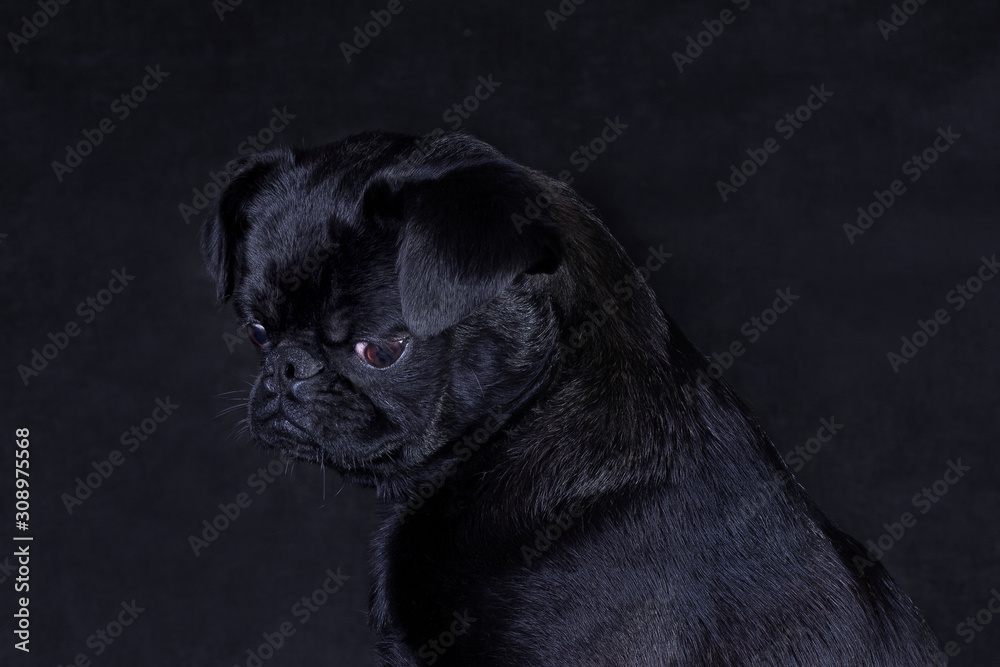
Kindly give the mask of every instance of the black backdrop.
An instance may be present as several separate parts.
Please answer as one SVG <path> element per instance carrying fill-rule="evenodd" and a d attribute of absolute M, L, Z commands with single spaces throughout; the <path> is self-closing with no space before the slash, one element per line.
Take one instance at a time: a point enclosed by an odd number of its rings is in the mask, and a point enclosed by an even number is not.
<path fill-rule="evenodd" d="M 673 3 L 344 1 L 337 3 L 233 1 L 99 3 L 16 0 L 0 9 L 3 45 L 4 211 L 0 232 L 3 343 L 6 351 L 0 515 L 0 661 L 5 664 L 224 665 L 368 665 L 372 639 L 365 627 L 367 538 L 374 526 L 374 496 L 307 465 L 266 473 L 272 455 L 233 433 L 239 414 L 216 415 L 230 403 L 223 392 L 244 392 L 257 360 L 228 312 L 217 308 L 198 254 L 197 229 L 213 175 L 250 142 L 309 146 L 375 127 L 418 133 L 459 125 L 527 165 L 573 178 L 638 263 L 655 247 L 673 255 L 650 279 L 665 308 L 705 354 L 718 353 L 727 378 L 750 403 L 782 452 L 805 448 L 789 460 L 813 498 L 845 529 L 873 546 L 961 665 L 991 665 L 1000 647 L 1000 624 L 987 605 L 999 606 L 997 346 L 1000 280 L 982 281 L 1000 249 L 996 212 L 998 85 L 997 17 L 989 2 L 825 2 L 697 0 Z M 15 428 L 30 428 L 30 524 L 25 532 L 14 524 Z M 30 655 L 13 649 L 18 549 L 30 543 Z M 825 419 L 843 425 L 828 442 L 813 441 Z M 799 297 L 775 320 L 776 289 Z M 341 583 L 335 594 L 321 592 L 330 571 Z M 746 351 L 731 361 L 722 353 L 738 340 Z M 190 535 L 215 538 L 194 551 Z M 363 45 L 346 58 L 341 42 Z"/>

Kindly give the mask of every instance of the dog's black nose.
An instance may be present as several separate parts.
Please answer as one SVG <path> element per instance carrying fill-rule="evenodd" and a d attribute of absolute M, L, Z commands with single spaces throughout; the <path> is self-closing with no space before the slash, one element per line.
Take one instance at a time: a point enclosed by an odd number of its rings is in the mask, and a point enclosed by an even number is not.
<path fill-rule="evenodd" d="M 303 380 L 311 378 L 319 374 L 324 368 L 322 363 L 301 347 L 288 347 L 277 349 L 265 357 L 264 364 L 267 374 L 280 385 L 286 385 L 298 380 Z"/>

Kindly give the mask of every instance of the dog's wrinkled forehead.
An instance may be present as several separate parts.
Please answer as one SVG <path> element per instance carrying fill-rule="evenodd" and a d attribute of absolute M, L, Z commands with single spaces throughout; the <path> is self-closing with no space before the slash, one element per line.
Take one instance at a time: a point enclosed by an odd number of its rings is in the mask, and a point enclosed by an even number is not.
<path fill-rule="evenodd" d="M 252 304 L 258 308 L 284 303 L 294 303 L 297 299 L 290 299 L 292 288 L 304 299 L 318 297 L 314 292 L 326 284 L 328 290 L 333 284 L 334 276 L 330 269 L 342 222 L 328 210 L 322 210 L 315 199 L 295 190 L 277 195 L 261 195 L 246 214 L 254 221 L 246 238 L 245 265 L 242 284 L 236 290 L 237 302 Z"/>
<path fill-rule="evenodd" d="M 553 221 L 543 214 L 524 227 L 515 223 L 525 203 L 541 199 L 540 185 L 531 174 L 482 142 L 460 135 L 418 137 L 374 132 L 313 149 L 278 149 L 245 158 L 218 199 L 218 211 L 202 228 L 202 250 L 220 302 L 233 298 L 242 316 L 258 315 L 280 321 L 304 322 L 310 307 L 338 302 L 340 292 L 351 292 L 357 303 L 376 304 L 391 317 L 400 311 L 408 331 L 418 337 L 435 335 L 471 314 L 504 291 L 519 274 L 554 272 L 561 255 L 560 233 Z"/>
<path fill-rule="evenodd" d="M 270 319 L 303 321 L 309 313 L 321 317 L 317 304 L 335 304 L 351 297 L 350 292 L 371 292 L 373 282 L 381 288 L 378 292 L 384 294 L 390 286 L 396 240 L 387 229 L 366 228 L 361 204 L 364 188 L 372 172 L 379 168 L 379 152 L 349 144 L 318 152 L 301 154 L 275 165 L 259 182 L 256 191 L 244 202 L 243 213 L 248 222 L 242 283 L 236 291 L 237 304 Z"/>

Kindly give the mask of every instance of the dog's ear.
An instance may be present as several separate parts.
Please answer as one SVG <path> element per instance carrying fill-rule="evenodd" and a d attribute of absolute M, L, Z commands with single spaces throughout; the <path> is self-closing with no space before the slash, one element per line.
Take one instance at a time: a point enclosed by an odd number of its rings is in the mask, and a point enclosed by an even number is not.
<path fill-rule="evenodd" d="M 248 210 L 254 198 L 264 187 L 271 172 L 281 163 L 291 158 L 287 151 L 274 150 L 239 159 L 228 168 L 230 179 L 216 198 L 212 215 L 205 220 L 201 229 L 201 250 L 206 267 L 216 286 L 218 300 L 223 303 L 229 299 L 240 279 L 245 261 L 245 240 L 249 223 Z"/>
<path fill-rule="evenodd" d="M 498 295 L 521 273 L 549 273 L 556 269 L 562 256 L 560 234 L 545 209 L 548 200 L 526 170 L 510 162 L 492 160 L 445 170 L 416 170 L 400 180 L 376 183 L 366 191 L 365 208 L 402 221 L 397 266 L 404 322 L 412 333 L 419 337 L 435 335 L 470 315 Z"/>

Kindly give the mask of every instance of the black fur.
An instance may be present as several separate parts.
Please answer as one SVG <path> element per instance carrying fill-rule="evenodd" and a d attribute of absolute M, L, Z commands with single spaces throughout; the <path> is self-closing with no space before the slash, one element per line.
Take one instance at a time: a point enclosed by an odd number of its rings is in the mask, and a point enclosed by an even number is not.
<path fill-rule="evenodd" d="M 333 467 L 351 481 L 374 486 L 384 501 L 384 520 L 374 541 L 371 619 L 384 665 L 940 665 L 936 643 L 914 606 L 858 543 L 830 524 L 795 483 L 764 432 L 724 381 L 697 381 L 708 364 L 662 312 L 633 264 L 587 205 L 562 183 L 513 163 L 479 141 L 458 135 L 427 139 L 369 132 L 316 150 L 271 151 L 243 161 L 219 200 L 218 214 L 204 228 L 202 249 L 222 300 L 231 298 L 240 317 L 267 330 L 261 374 L 250 395 L 251 435 L 292 455 Z M 399 361 L 385 369 L 370 368 L 354 353 L 357 341 L 388 341 L 409 336 Z"/>

